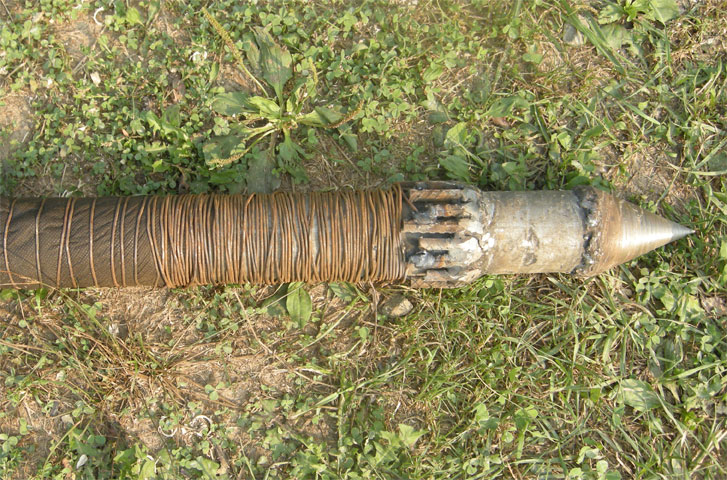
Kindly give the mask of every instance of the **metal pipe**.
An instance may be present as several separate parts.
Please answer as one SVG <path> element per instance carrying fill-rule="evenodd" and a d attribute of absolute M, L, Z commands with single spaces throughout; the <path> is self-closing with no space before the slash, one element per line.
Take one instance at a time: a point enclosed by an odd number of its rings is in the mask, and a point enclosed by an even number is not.
<path fill-rule="evenodd" d="M 595 275 L 689 234 L 694 231 L 591 187 L 579 187 L 570 191 L 484 192 L 466 185 L 445 182 L 407 184 L 404 195 L 414 202 L 404 213 L 403 233 L 408 265 L 407 277 L 414 287 L 451 287 L 468 283 L 485 274 L 565 272 L 585 276 Z M 451 213 L 456 205 L 457 213 Z"/>
<path fill-rule="evenodd" d="M 466 185 L 449 182 L 402 183 L 386 191 L 226 196 L 141 197 L 82 199 L 0 199 L 0 288 L 69 287 L 144 285 L 153 286 L 184 286 L 202 283 L 276 283 L 292 281 L 370 281 L 382 283 L 408 282 L 415 287 L 453 287 L 469 283 L 485 274 L 564 272 L 585 276 L 595 275 L 690 233 L 693 231 L 591 187 L 582 187 L 569 191 L 488 192 Z"/>

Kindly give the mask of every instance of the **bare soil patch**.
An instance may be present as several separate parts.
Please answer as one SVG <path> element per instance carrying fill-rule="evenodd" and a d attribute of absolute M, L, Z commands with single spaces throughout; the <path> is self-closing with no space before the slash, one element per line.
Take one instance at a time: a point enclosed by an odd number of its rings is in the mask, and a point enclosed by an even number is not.
<path fill-rule="evenodd" d="M 55 32 L 61 43 L 65 48 L 67 53 L 74 61 L 74 67 L 84 58 L 86 54 L 94 45 L 104 28 L 101 23 L 102 17 L 102 13 L 97 24 L 92 15 L 88 15 L 66 23 L 57 26 Z"/>
<path fill-rule="evenodd" d="M 31 104 L 32 94 L 23 91 L 8 95 L 0 100 L 0 168 L 2 168 L 2 164 L 9 159 L 12 154 L 25 143 L 32 133 L 34 124 Z"/>

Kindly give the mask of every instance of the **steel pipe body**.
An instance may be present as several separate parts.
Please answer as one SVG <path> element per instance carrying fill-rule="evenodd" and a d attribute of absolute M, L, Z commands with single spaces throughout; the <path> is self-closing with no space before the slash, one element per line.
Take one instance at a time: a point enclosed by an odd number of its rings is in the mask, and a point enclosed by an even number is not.
<path fill-rule="evenodd" d="M 576 195 L 569 191 L 541 191 L 539 192 L 482 192 L 482 200 L 487 212 L 486 224 L 482 240 L 482 247 L 485 252 L 484 271 L 495 274 L 514 273 L 559 272 L 572 272 L 582 263 L 585 228 L 584 213 L 580 207 Z"/>
<path fill-rule="evenodd" d="M 407 253 L 407 277 L 413 286 L 430 287 L 452 287 L 468 283 L 485 274 L 565 272 L 585 276 L 595 275 L 690 233 L 689 229 L 639 208 L 592 187 L 579 187 L 571 191 L 484 192 L 469 186 L 445 182 L 408 184 L 404 191 L 405 197 L 410 199 L 410 208 L 404 211 L 403 235 Z"/>

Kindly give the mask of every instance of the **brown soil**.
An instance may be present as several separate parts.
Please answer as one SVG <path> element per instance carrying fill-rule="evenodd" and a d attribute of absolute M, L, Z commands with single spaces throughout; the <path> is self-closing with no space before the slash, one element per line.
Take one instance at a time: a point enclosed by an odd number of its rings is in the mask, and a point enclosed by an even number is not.
<path fill-rule="evenodd" d="M 8 160 L 13 152 L 22 146 L 32 134 L 34 124 L 31 105 L 32 95 L 28 92 L 21 91 L 4 97 L 0 101 L 0 169 L 2 169 L 2 164 Z"/>

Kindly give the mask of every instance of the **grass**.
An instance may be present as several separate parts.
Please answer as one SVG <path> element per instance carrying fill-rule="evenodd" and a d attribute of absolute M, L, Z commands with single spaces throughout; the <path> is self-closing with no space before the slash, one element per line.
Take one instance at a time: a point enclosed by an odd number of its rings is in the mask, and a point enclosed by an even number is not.
<path fill-rule="evenodd" d="M 397 180 L 455 178 L 489 189 L 553 189 L 585 184 L 597 185 L 699 231 L 693 236 L 587 281 L 561 275 L 485 277 L 469 286 L 449 291 L 338 285 L 305 286 L 312 314 L 289 316 L 285 290 L 247 286 L 205 287 L 169 291 L 96 289 L 52 291 L 0 291 L 0 478 L 242 479 L 307 478 L 725 478 L 727 474 L 727 277 L 725 115 L 727 75 L 724 4 L 716 0 L 565 3 L 558 0 L 401 2 L 66 1 L 4 2 L 0 8 L 0 156 L 2 196 L 244 192 L 254 153 L 219 169 L 205 164 L 202 146 L 231 126 L 211 110 L 211 100 L 222 92 L 254 91 L 255 86 L 200 10 L 205 6 L 241 49 L 260 25 L 291 52 L 294 65 L 313 64 L 318 77 L 317 103 L 361 112 L 341 129 L 299 128 L 294 134 L 305 155 L 297 161 L 295 182 L 283 172 L 280 188 L 300 190 L 380 186 Z M 415 305 L 404 318 L 387 318 L 381 305 L 400 293 Z"/>

